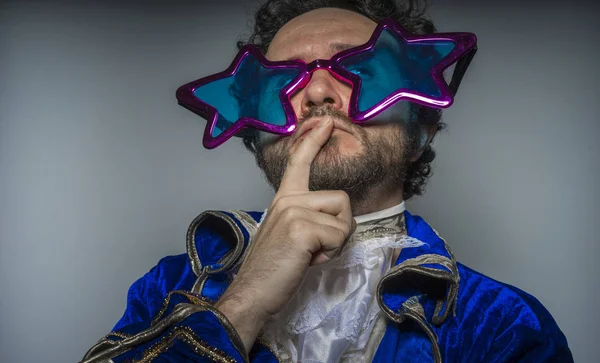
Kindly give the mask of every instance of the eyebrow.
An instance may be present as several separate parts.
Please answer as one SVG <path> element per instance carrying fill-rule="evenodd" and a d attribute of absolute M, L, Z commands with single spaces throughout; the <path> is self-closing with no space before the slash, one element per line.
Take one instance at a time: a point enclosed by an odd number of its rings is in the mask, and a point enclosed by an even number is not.
<path fill-rule="evenodd" d="M 339 43 L 335 42 L 337 43 L 330 43 L 329 48 L 332 53 L 332 55 L 343 51 L 352 48 L 359 46 L 360 45 L 344 43 Z M 293 60 L 302 60 L 308 58 L 308 54 L 306 53 L 299 53 L 292 56 L 285 58 L 286 61 Z"/>

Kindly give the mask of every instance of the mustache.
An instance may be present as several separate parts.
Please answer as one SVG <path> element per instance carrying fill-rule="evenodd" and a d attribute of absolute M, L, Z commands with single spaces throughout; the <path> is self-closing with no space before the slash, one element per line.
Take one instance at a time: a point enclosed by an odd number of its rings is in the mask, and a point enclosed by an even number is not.
<path fill-rule="evenodd" d="M 327 106 L 320 107 L 312 107 L 302 114 L 300 118 L 298 123 L 300 124 L 314 117 L 323 117 L 327 116 L 332 118 L 336 118 L 343 121 L 353 125 L 353 120 L 347 115 L 343 112 L 334 108 Z"/>
<path fill-rule="evenodd" d="M 361 129 L 356 127 L 352 119 L 345 113 L 330 106 L 314 106 L 302 113 L 298 118 L 297 129 L 305 122 L 315 117 L 328 117 L 335 118 L 348 124 L 349 127 L 354 131 L 353 133 L 361 134 Z M 295 133 L 287 137 L 269 134 L 262 131 L 258 133 L 257 150 L 262 150 L 265 146 L 279 143 L 281 140 L 285 144 L 292 143 L 301 136 L 297 133 Z"/>

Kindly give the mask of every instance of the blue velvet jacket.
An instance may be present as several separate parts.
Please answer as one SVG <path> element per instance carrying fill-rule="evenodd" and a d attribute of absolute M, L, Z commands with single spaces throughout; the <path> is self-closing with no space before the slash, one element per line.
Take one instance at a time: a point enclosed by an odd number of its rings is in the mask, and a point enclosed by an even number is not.
<path fill-rule="evenodd" d="M 565 337 L 550 314 L 537 299 L 515 287 L 495 281 L 457 262 L 443 239 L 421 218 L 404 212 L 408 235 L 427 243 L 420 247 L 402 249 L 395 266 L 378 282 L 377 300 L 387 319 L 385 330 L 374 357 L 374 362 L 573 362 Z M 212 306 L 228 286 L 256 230 L 261 213 L 236 211 L 205 211 L 190 224 L 187 236 L 187 254 L 165 257 L 148 273 L 133 284 L 129 291 L 126 311 L 112 331 L 88 351 L 81 362 L 278 362 L 277 357 L 259 337 L 247 355 L 240 338 L 226 318 Z"/>

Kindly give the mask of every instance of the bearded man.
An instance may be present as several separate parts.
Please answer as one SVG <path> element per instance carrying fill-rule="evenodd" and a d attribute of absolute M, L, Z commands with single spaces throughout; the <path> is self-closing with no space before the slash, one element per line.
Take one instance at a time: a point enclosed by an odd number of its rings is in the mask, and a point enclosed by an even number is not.
<path fill-rule="evenodd" d="M 110 333 L 87 352 L 83 362 L 161 361 L 279 362 L 514 362 L 573 361 L 566 339 L 549 313 L 535 298 L 514 287 L 493 280 L 455 261 L 448 245 L 424 220 L 405 211 L 405 200 L 422 193 L 435 155 L 430 143 L 442 126 L 440 109 L 449 106 L 476 48 L 473 33 L 436 34 L 433 24 L 424 18 L 418 4 L 379 0 L 270 0 L 257 11 L 254 33 L 247 44 L 238 44 L 240 52 L 228 70 L 183 86 L 176 92 L 180 103 L 209 120 L 203 144 L 212 149 L 233 136 L 241 136 L 276 193 L 266 212 L 205 211 L 188 228 L 187 254 L 165 257 L 146 275 L 132 285 L 125 314 Z M 442 72 L 456 63 L 450 84 L 445 83 Z"/>

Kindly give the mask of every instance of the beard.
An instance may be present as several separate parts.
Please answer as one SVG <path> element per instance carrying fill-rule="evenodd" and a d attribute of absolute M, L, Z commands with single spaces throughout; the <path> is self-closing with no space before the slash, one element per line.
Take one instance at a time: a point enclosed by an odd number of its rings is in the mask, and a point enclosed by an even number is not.
<path fill-rule="evenodd" d="M 309 181 L 309 190 L 342 190 L 348 194 L 353 206 L 361 203 L 366 200 L 371 190 L 377 187 L 397 187 L 403 183 L 408 165 L 407 156 L 410 152 L 412 143 L 401 123 L 392 124 L 390 128 L 385 128 L 370 133 L 366 131 L 364 127 L 354 124 L 350 118 L 342 112 L 329 107 L 310 108 L 302 117 L 299 124 L 313 117 L 326 117 L 337 118 L 351 127 L 352 134 L 358 141 L 361 146 L 359 151 L 351 155 L 344 155 L 339 152 L 340 137 L 332 135 L 322 147 L 311 165 Z M 257 143 L 256 162 L 263 171 L 268 182 L 275 191 L 279 189 L 290 155 L 291 147 L 297 142 L 298 136 L 295 134 L 268 144 Z"/>

